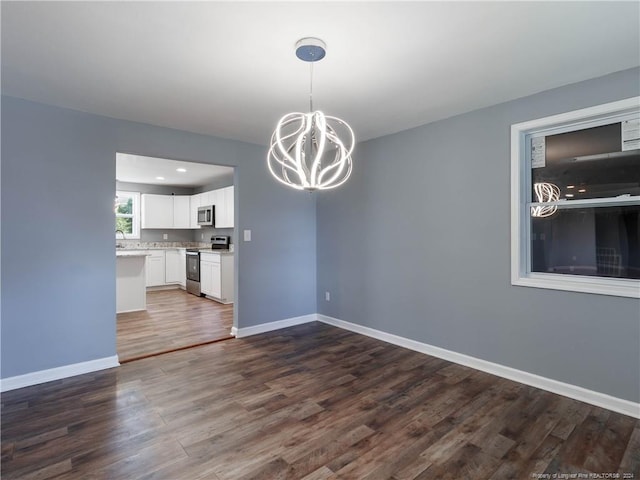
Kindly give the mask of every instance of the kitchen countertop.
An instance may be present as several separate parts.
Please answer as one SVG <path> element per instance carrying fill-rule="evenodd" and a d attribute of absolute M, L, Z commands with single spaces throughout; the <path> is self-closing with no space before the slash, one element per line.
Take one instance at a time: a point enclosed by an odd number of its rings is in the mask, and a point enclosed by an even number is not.
<path fill-rule="evenodd" d="M 152 256 L 148 251 L 156 251 L 163 250 L 161 251 L 172 250 L 186 250 L 186 247 L 157 247 L 143 248 L 140 247 L 136 248 L 116 248 L 116 257 Z M 196 248 L 201 253 L 214 253 L 226 255 L 233 255 L 235 251 L 227 249 Z"/>
<path fill-rule="evenodd" d="M 178 250 L 184 250 L 188 249 L 197 250 L 203 253 L 216 253 L 228 255 L 234 253 L 233 249 L 211 249 L 211 243 L 205 242 L 146 242 L 128 241 L 124 242 L 118 241 L 115 248 L 117 256 L 136 256 L 141 254 L 139 252 Z M 151 255 L 148 253 L 142 253 L 146 255 Z M 131 252 L 138 252 L 132 255 Z"/>
<path fill-rule="evenodd" d="M 176 247 L 172 246 L 162 247 L 155 246 L 151 247 L 139 246 L 132 247 L 124 246 L 125 247 L 116 246 L 116 251 L 135 251 L 158 250 L 180 250 L 180 249 L 184 250 L 188 248 L 200 248 L 198 247 Z"/>
<path fill-rule="evenodd" d="M 123 250 L 116 250 L 116 257 L 140 257 L 149 256 L 152 255 L 146 252 L 147 251 L 135 250 L 127 250 L 121 249 Z"/>
<path fill-rule="evenodd" d="M 143 242 L 136 240 L 126 240 L 116 239 L 116 250 L 162 250 L 175 249 L 198 248 L 196 249 L 211 247 L 211 242 L 173 242 L 169 241 L 147 242 Z"/>

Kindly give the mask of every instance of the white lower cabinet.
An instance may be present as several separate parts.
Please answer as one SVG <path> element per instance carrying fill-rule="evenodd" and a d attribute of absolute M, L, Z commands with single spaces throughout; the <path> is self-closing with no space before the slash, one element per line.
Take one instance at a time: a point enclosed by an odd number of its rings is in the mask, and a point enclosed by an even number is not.
<path fill-rule="evenodd" d="M 183 263 L 181 266 L 181 260 L 180 253 L 178 249 L 174 250 L 165 250 L 165 284 L 173 284 L 180 283 L 181 279 L 181 272 L 184 273 L 185 267 Z"/>
<path fill-rule="evenodd" d="M 150 255 L 147 256 L 146 265 L 146 287 L 165 285 L 165 252 L 162 250 L 149 250 Z"/>
<path fill-rule="evenodd" d="M 201 292 L 210 297 L 222 303 L 233 303 L 234 292 L 233 287 L 234 282 L 233 277 L 233 255 L 216 253 L 201 252 L 200 259 Z"/>
<path fill-rule="evenodd" d="M 152 287 L 170 285 L 177 285 L 186 286 L 186 249 L 177 249 L 157 250 L 148 250 L 149 256 L 146 257 L 146 287 Z"/>
<path fill-rule="evenodd" d="M 180 277 L 179 283 L 181 287 L 186 288 L 186 249 L 184 248 L 179 249 L 180 264 L 179 268 L 180 268 Z"/>
<path fill-rule="evenodd" d="M 213 262 L 211 272 L 212 276 L 211 291 L 211 296 L 221 299 L 222 295 L 221 280 L 221 264 Z"/>
<path fill-rule="evenodd" d="M 200 268 L 200 283 L 201 293 L 209 296 L 213 295 L 213 288 L 214 266 L 216 264 L 219 268 L 219 264 L 206 260 L 203 255 L 201 255 Z"/>

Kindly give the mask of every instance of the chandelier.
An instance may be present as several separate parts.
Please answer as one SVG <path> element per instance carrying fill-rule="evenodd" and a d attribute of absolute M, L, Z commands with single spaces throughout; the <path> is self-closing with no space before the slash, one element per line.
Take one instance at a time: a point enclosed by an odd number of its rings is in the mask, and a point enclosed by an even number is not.
<path fill-rule="evenodd" d="M 350 176 L 352 169 L 352 161 L 351 154 L 354 148 L 354 133 L 350 126 L 344 121 L 336 117 L 325 115 L 322 111 L 313 111 L 313 63 L 322 59 L 326 53 L 326 46 L 322 40 L 315 38 L 303 38 L 296 43 L 296 56 L 301 60 L 310 63 L 309 113 L 294 112 L 284 115 L 278 122 L 271 139 L 267 160 L 270 172 L 280 182 L 295 189 L 311 191 L 335 188 L 343 184 Z"/>

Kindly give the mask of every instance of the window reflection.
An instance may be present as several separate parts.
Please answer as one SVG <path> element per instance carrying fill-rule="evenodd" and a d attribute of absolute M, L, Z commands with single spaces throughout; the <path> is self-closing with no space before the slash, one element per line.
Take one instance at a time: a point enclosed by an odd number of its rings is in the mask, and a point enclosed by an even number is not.
<path fill-rule="evenodd" d="M 560 190 L 554 183 L 534 183 L 534 193 L 536 197 L 536 201 L 542 203 L 555 202 L 559 200 Z M 534 217 L 547 217 L 553 215 L 557 210 L 557 206 L 545 206 L 540 205 L 531 207 L 531 215 Z"/>
<path fill-rule="evenodd" d="M 620 206 L 614 207 L 560 209 L 551 217 L 542 218 L 531 217 L 531 272 L 539 272 L 640 279 L 640 206 Z"/>
<path fill-rule="evenodd" d="M 559 186 L 561 199 L 570 200 L 615 197 L 622 195 L 640 195 L 640 150 L 621 151 L 622 145 L 621 134 L 621 122 L 559 134 L 545 136 L 545 166 L 540 168 L 531 168 L 532 201 L 537 202 L 534 189 L 534 184 L 549 183 Z"/>

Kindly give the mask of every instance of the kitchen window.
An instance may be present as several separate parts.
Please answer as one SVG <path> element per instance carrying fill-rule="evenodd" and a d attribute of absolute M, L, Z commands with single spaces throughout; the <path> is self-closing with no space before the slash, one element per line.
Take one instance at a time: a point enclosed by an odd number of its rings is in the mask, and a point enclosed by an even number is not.
<path fill-rule="evenodd" d="M 140 239 L 140 192 L 117 191 L 115 199 L 115 221 L 116 239 Z"/>
<path fill-rule="evenodd" d="M 640 96 L 629 99 L 513 125 L 511 131 L 511 278 L 514 285 L 640 298 Z"/>

